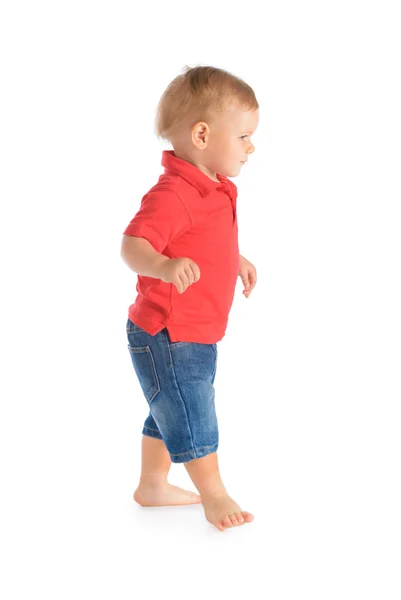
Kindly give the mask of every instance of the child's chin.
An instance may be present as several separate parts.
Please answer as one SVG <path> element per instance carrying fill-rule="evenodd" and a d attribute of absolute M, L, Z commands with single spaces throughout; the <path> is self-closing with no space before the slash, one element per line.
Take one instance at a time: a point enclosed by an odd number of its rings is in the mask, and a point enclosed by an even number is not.
<path fill-rule="evenodd" d="M 237 170 L 232 169 L 231 171 L 227 172 L 225 176 L 231 178 L 236 177 L 240 174 L 241 170 L 240 166 Z"/>
<path fill-rule="evenodd" d="M 227 177 L 231 178 L 236 177 L 240 174 L 241 170 L 241 166 L 236 169 L 236 170 L 233 168 L 229 170 L 224 170 L 220 171 L 220 174 L 226 177 Z"/>

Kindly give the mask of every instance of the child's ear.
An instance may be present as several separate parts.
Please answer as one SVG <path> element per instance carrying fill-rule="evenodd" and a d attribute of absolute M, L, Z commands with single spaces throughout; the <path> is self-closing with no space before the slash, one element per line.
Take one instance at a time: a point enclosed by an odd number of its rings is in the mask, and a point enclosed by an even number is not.
<path fill-rule="evenodd" d="M 210 131 L 209 126 L 204 122 L 198 122 L 192 127 L 191 136 L 192 143 L 200 150 L 206 148 Z"/>

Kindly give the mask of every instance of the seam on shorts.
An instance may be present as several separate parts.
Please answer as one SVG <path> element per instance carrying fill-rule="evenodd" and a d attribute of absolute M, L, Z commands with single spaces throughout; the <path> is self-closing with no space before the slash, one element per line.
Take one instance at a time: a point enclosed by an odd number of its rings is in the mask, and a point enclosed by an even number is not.
<path fill-rule="evenodd" d="M 161 440 L 163 439 L 160 433 L 154 430 L 151 430 L 144 426 L 142 430 L 142 434 L 152 438 L 152 439 L 156 439 Z"/>
<path fill-rule="evenodd" d="M 147 426 L 145 426 L 145 428 L 151 431 L 156 431 L 154 432 L 160 433 L 159 431 L 154 429 Z"/>
<path fill-rule="evenodd" d="M 196 453 L 202 450 L 215 447 L 217 444 L 218 443 L 209 446 L 206 446 L 192 450 L 190 450 L 186 452 L 178 454 L 174 454 L 170 453 L 171 456 L 182 456 L 188 454 L 192 453 L 190 452 L 194 452 Z"/>
<path fill-rule="evenodd" d="M 170 363 L 172 370 L 174 378 L 174 380 L 177 386 L 181 400 L 183 404 L 187 419 L 190 435 L 192 447 L 192 451 L 194 452 L 194 446 L 193 437 L 187 410 L 185 402 L 184 402 L 182 394 L 176 377 L 175 369 L 171 352 L 170 346 L 167 342 L 168 351 L 170 356 Z M 187 453 L 182 453 L 185 454 Z"/>

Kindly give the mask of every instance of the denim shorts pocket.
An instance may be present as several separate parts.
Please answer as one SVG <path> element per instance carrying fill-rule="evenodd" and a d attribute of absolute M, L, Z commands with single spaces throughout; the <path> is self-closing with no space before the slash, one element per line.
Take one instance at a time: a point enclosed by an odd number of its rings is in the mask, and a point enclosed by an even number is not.
<path fill-rule="evenodd" d="M 160 391 L 160 387 L 152 352 L 149 346 L 141 347 L 134 347 L 128 344 L 128 347 L 133 365 L 147 402 L 148 401 L 149 405 Z"/>

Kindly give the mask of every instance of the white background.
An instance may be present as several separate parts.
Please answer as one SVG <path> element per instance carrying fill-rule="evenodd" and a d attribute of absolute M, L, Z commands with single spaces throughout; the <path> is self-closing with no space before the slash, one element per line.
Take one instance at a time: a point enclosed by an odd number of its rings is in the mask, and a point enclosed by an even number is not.
<path fill-rule="evenodd" d="M 165 3 L 103 2 L 17 2 L 4 1 L 0 12 L 1 108 L 1 335 L 2 355 L 0 435 L 1 469 L 1 598 L 86 599 L 176 598 L 367 599 L 399 600 L 401 595 L 400 390 L 401 329 L 400 242 L 400 25 L 395 2 L 315 1 Z M 256 517 L 252 524 L 220 533 L 204 519 L 202 507 L 142 509 L 131 498 L 139 477 L 141 430 L 148 411 L 130 360 L 125 332 L 128 307 L 135 299 L 136 277 L 119 257 L 122 233 L 160 173 L 163 145 L 154 134 L 154 112 L 163 90 L 185 65 L 211 64 L 232 71 L 253 86 L 260 104 L 260 125 L 254 139 L 256 151 L 235 182 L 239 189 L 238 208 L 241 252 L 258 268 L 258 285 L 246 300 L 239 281 L 225 339 L 220 343 L 216 395 L 220 432 L 220 467 L 228 492 Z M 172 465 L 170 482 L 194 490 L 183 465 Z"/>

